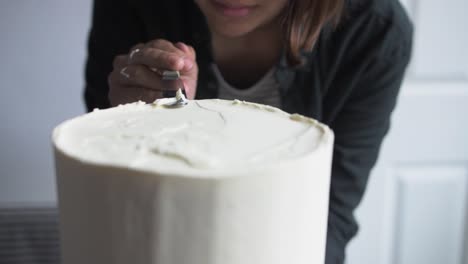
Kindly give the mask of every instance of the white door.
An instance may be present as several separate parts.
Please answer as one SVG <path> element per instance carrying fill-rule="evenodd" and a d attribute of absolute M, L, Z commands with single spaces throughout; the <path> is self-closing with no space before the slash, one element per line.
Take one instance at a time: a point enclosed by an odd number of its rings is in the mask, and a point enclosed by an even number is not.
<path fill-rule="evenodd" d="M 467 227 L 468 144 L 468 0 L 409 0 L 404 3 L 409 11 L 415 25 L 415 35 L 414 56 L 394 114 L 391 130 L 384 142 L 378 164 L 372 173 L 368 188 L 362 203 L 357 212 L 357 217 L 361 227 L 358 235 L 350 244 L 347 251 L 347 264 L 468 264 Z"/>

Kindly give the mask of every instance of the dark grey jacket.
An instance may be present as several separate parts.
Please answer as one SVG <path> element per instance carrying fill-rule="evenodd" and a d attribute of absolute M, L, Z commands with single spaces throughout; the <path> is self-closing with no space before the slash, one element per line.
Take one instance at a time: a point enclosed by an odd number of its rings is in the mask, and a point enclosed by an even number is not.
<path fill-rule="evenodd" d="M 282 109 L 288 112 L 295 112 L 315 118 L 330 126 L 335 133 L 335 142 L 331 184 L 327 252 L 327 263 L 343 263 L 345 245 L 357 232 L 357 224 L 352 214 L 363 195 L 370 171 L 376 161 L 381 143 L 389 128 L 391 112 L 394 108 L 401 83 L 410 58 L 412 39 L 412 26 L 404 10 L 396 0 L 348 0 L 345 12 L 340 24 L 336 29 L 326 26 L 312 52 L 304 53 L 307 63 L 303 66 L 292 68 L 283 61 L 278 62 L 276 76 L 281 85 Z M 194 46 L 200 71 L 196 98 L 217 98 L 217 86 L 209 65 L 212 61 L 209 32 L 203 16 L 193 1 L 185 0 L 95 0 L 92 27 L 90 34 L 86 76 L 85 98 L 88 109 L 109 107 L 107 76 L 112 70 L 112 63 L 114 56 L 128 52 L 133 45 L 158 38 L 184 42 Z"/>

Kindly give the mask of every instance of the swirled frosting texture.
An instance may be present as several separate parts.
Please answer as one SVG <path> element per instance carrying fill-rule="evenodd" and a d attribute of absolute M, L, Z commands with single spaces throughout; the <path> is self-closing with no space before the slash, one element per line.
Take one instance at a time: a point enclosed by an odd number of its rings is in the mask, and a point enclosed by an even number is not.
<path fill-rule="evenodd" d="M 247 102 L 213 99 L 211 100 L 191 100 L 186 106 L 179 108 L 167 108 L 161 100 L 151 104 L 145 104 L 141 102 L 129 104 L 106 110 L 97 110 L 89 114 L 65 122 L 54 131 L 54 140 L 57 147 L 67 154 L 86 162 L 97 163 L 164 172 L 212 171 L 244 169 L 287 161 L 312 153 L 320 146 L 321 142 L 329 140 L 331 132 L 328 128 L 312 119 L 297 115 L 290 115 L 276 108 Z"/>

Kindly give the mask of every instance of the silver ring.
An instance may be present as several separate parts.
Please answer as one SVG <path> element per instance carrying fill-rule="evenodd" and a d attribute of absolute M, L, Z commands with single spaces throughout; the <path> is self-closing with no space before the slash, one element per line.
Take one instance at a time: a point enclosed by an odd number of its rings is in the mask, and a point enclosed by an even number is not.
<path fill-rule="evenodd" d="M 129 79 L 130 77 L 130 76 L 127 72 L 127 67 L 125 67 L 121 69 L 120 74 L 126 78 Z"/>
<path fill-rule="evenodd" d="M 141 49 L 137 48 L 133 50 L 132 50 L 129 56 L 130 61 L 132 58 L 133 60 L 133 56 L 137 53 L 141 51 L 139 50 Z"/>

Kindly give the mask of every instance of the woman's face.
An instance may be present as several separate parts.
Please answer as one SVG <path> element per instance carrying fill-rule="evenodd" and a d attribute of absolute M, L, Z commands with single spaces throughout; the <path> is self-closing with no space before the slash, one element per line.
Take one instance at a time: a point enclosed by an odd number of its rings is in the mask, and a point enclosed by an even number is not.
<path fill-rule="evenodd" d="M 276 19 L 281 13 L 289 0 L 195 0 L 201 10 L 205 16 L 208 24 L 212 32 L 226 37 L 240 37 L 249 33 L 263 26 L 267 25 Z"/>

